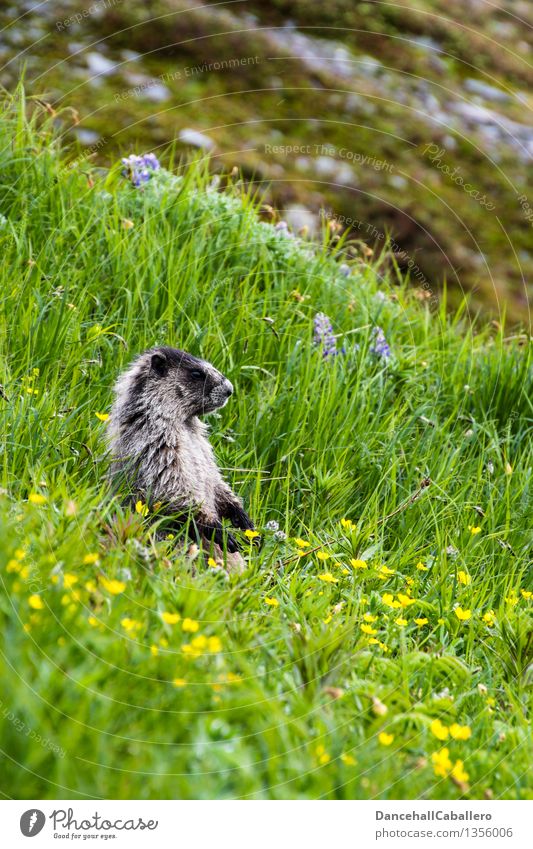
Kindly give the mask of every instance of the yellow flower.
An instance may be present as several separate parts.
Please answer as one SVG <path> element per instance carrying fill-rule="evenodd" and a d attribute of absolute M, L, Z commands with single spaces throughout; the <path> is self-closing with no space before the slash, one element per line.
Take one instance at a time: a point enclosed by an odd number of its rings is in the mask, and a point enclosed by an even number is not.
<path fill-rule="evenodd" d="M 15 572 L 20 572 L 21 568 L 21 567 L 20 563 L 16 560 L 14 559 L 10 559 L 7 564 L 6 566 L 6 570 L 8 573 Z"/>
<path fill-rule="evenodd" d="M 32 594 L 28 599 L 29 606 L 35 610 L 40 610 L 44 609 L 44 604 L 41 597 L 37 594 Z"/>
<path fill-rule="evenodd" d="M 350 565 L 354 568 L 363 570 L 368 568 L 368 566 L 367 562 L 361 559 L 351 559 L 350 561 Z"/>
<path fill-rule="evenodd" d="M 416 600 L 407 595 L 400 593 L 398 593 L 397 597 L 402 607 L 406 607 L 412 604 L 416 603 Z"/>
<path fill-rule="evenodd" d="M 394 601 L 394 596 L 390 593 L 384 593 L 382 596 L 382 602 L 386 605 L 392 608 L 400 608 L 402 604 L 398 601 Z"/>
<path fill-rule="evenodd" d="M 218 565 L 215 559 L 211 557 L 209 557 L 208 560 L 208 566 L 212 567 L 213 568 L 217 568 L 218 566 Z"/>
<path fill-rule="evenodd" d="M 458 578 L 459 583 L 466 586 L 470 584 L 472 579 L 470 575 L 464 571 L 459 571 L 457 576 Z"/>
<path fill-rule="evenodd" d="M 357 763 L 355 758 L 349 754 L 345 753 L 344 753 L 340 755 L 340 759 L 345 765 L 350 766 L 356 765 L 356 763 Z"/>
<path fill-rule="evenodd" d="M 470 531 L 472 535 L 476 535 L 480 533 L 481 531 L 481 527 L 477 526 L 468 526 L 468 528 Z"/>
<path fill-rule="evenodd" d="M 493 610 L 491 609 L 484 614 L 482 618 L 483 622 L 490 627 L 494 626 L 495 622 L 495 614 Z"/>
<path fill-rule="evenodd" d="M 464 621 L 471 619 L 471 610 L 464 610 L 459 606 L 454 609 L 455 614 L 459 620 Z"/>
<path fill-rule="evenodd" d="M 276 598 L 272 597 L 265 597 L 264 601 L 266 602 L 264 603 L 270 606 L 275 607 L 279 606 L 279 602 Z"/>
<path fill-rule="evenodd" d="M 378 616 L 374 616 L 367 612 L 363 615 L 363 619 L 367 622 L 373 622 L 377 621 Z"/>
<path fill-rule="evenodd" d="M 78 580 L 78 576 L 70 573 L 65 573 L 63 580 L 63 584 L 66 589 L 71 588 Z"/>
<path fill-rule="evenodd" d="M 462 726 L 454 722 L 449 729 L 450 734 L 453 739 L 460 740 L 467 740 L 471 738 L 472 732 L 470 726 Z"/>
<path fill-rule="evenodd" d="M 384 576 L 388 576 L 393 575 L 395 574 L 395 570 L 390 569 L 387 565 L 382 565 L 379 570 L 380 574 Z"/>
<path fill-rule="evenodd" d="M 99 622 L 97 618 L 93 616 L 91 616 L 87 619 L 88 623 L 91 627 L 98 627 L 100 623 Z"/>
<path fill-rule="evenodd" d="M 416 569 L 420 571 L 428 571 L 429 569 L 429 567 L 428 567 L 421 562 L 418 562 L 416 565 Z"/>
<path fill-rule="evenodd" d="M 300 538 L 296 538 L 295 540 L 295 544 L 299 547 L 303 548 L 311 546 L 310 545 L 310 543 Z"/>
<path fill-rule="evenodd" d="M 424 626 L 424 625 L 428 624 L 428 619 L 424 617 L 420 617 L 422 618 L 415 618 L 414 620 L 416 624 L 420 627 Z"/>
<path fill-rule="evenodd" d="M 457 781 L 461 783 L 464 783 L 468 781 L 469 775 L 464 769 L 462 760 L 457 760 L 451 772 L 451 776 Z"/>
<path fill-rule="evenodd" d="M 182 625 L 182 630 L 186 632 L 195 633 L 199 630 L 199 623 L 196 621 L 187 617 L 183 620 Z"/>
<path fill-rule="evenodd" d="M 324 745 L 317 745 L 315 749 L 315 754 L 320 764 L 324 765 L 330 762 L 331 757 L 326 751 Z"/>
<path fill-rule="evenodd" d="M 147 505 L 140 500 L 138 500 L 135 505 L 135 511 L 143 517 L 147 516 L 149 512 L 149 509 Z"/>
<path fill-rule="evenodd" d="M 259 532 L 249 529 L 248 529 L 244 531 L 244 536 L 248 538 L 249 540 L 253 540 L 259 536 Z"/>
<path fill-rule="evenodd" d="M 439 751 L 432 754 L 431 759 L 436 776 L 445 778 L 452 769 L 452 763 L 449 757 L 449 749 L 445 747 Z"/>
<path fill-rule="evenodd" d="M 187 683 L 186 679 L 180 678 L 175 678 L 172 683 L 175 687 L 180 688 L 184 687 L 188 684 Z"/>
<path fill-rule="evenodd" d="M 343 575 L 349 575 L 350 573 L 349 568 L 348 570 L 345 566 L 341 571 Z"/>
<path fill-rule="evenodd" d="M 399 627 L 403 627 L 407 626 L 408 622 L 405 618 L 400 617 L 396 619 L 395 622 Z"/>
<path fill-rule="evenodd" d="M 532 597 L 533 593 L 531 591 L 527 591 L 523 589 L 521 589 L 520 592 L 524 599 L 528 600 Z"/>
<path fill-rule="evenodd" d="M 14 551 L 14 557 L 18 560 L 22 560 L 24 559 L 26 555 L 26 551 L 22 549 L 18 548 Z"/>
<path fill-rule="evenodd" d="M 510 591 L 509 596 L 505 597 L 505 600 L 509 605 L 514 606 L 518 603 L 519 600 L 516 592 L 514 589 Z"/>
<path fill-rule="evenodd" d="M 341 526 L 345 529 L 349 531 L 350 531 L 354 530 L 356 526 L 355 525 L 350 519 L 343 518 L 340 522 Z"/>
<path fill-rule="evenodd" d="M 38 493 L 30 493 L 28 497 L 28 501 L 33 504 L 38 505 L 42 505 L 46 503 L 48 499 L 45 495 Z"/>
<path fill-rule="evenodd" d="M 323 624 L 327 625 L 328 624 L 332 621 L 332 615 L 330 614 L 323 620 Z"/>
<path fill-rule="evenodd" d="M 97 592 L 97 587 L 96 583 L 92 580 L 90 580 L 84 583 L 85 588 L 88 592 L 93 593 Z"/>
<path fill-rule="evenodd" d="M 431 722 L 430 729 L 432 733 L 438 740 L 443 741 L 447 739 L 449 735 L 449 731 L 448 727 L 443 724 L 440 719 L 436 719 Z"/>
<path fill-rule="evenodd" d="M 157 645 L 156 644 L 152 644 L 150 647 L 150 651 L 152 655 L 153 656 L 157 656 L 159 653 L 159 649 Z"/>
<path fill-rule="evenodd" d="M 378 736 L 378 740 L 381 745 L 388 746 L 392 743 L 394 739 L 394 735 L 390 733 L 383 731 Z"/>
<path fill-rule="evenodd" d="M 207 650 L 212 653 L 217 653 L 222 651 L 222 642 L 218 636 L 212 636 L 207 639 Z"/>
<path fill-rule="evenodd" d="M 180 621 L 181 617 L 178 613 L 172 613 L 164 611 L 160 614 L 162 619 L 166 624 L 173 625 Z"/>
<path fill-rule="evenodd" d="M 89 565 L 97 563 L 99 559 L 99 555 L 96 553 L 88 553 L 90 554 L 86 554 L 83 558 L 83 563 L 87 565 Z"/>
<path fill-rule="evenodd" d="M 114 579 L 108 579 L 100 575 L 99 579 L 100 585 L 111 594 L 116 595 L 121 594 L 126 588 L 126 584 L 118 580 Z"/>
<path fill-rule="evenodd" d="M 338 583 L 338 579 L 334 577 L 331 573 L 327 572 L 323 574 L 318 576 L 319 579 L 325 582 L 329 583 L 334 584 Z"/>
<path fill-rule="evenodd" d="M 331 555 L 326 552 L 320 551 L 318 552 L 317 553 L 317 558 L 323 561 L 330 559 Z"/>
<path fill-rule="evenodd" d="M 208 642 L 208 638 L 204 635 L 199 635 L 191 640 L 191 645 L 194 650 L 198 650 L 200 651 L 204 650 L 207 646 Z"/>
<path fill-rule="evenodd" d="M 120 625 L 129 633 L 134 632 L 142 627 L 142 623 L 137 620 L 127 617 L 126 617 L 121 620 Z"/>
<path fill-rule="evenodd" d="M 377 630 L 371 627 L 370 625 L 366 624 L 362 624 L 361 623 L 360 628 L 362 632 L 368 635 L 373 635 L 377 633 Z"/>
<path fill-rule="evenodd" d="M 109 414 L 105 413 L 95 412 L 95 415 L 100 421 L 105 422 L 109 419 Z"/>
<path fill-rule="evenodd" d="M 439 617 L 437 621 L 437 624 L 442 626 L 443 625 L 445 624 L 445 620 L 443 618 Z"/>

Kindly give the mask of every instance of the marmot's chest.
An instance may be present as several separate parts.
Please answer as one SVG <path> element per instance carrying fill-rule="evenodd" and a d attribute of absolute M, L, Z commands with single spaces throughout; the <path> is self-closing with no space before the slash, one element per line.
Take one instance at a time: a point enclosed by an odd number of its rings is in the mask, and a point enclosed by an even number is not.
<path fill-rule="evenodd" d="M 213 456 L 211 447 L 205 438 L 184 429 L 175 445 L 162 448 L 159 460 L 159 471 L 157 488 L 164 499 L 186 500 L 190 504 L 202 505 L 214 509 L 216 488 L 220 475 Z"/>

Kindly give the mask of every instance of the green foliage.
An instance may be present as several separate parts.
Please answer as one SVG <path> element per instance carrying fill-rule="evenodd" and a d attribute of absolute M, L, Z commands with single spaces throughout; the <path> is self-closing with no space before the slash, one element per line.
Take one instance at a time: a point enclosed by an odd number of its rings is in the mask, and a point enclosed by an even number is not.
<path fill-rule="evenodd" d="M 215 798 L 439 798 L 528 797 L 531 622 L 527 569 L 530 555 L 532 378 L 530 352 L 499 332 L 477 329 L 422 308 L 405 287 L 382 280 L 372 267 L 355 266 L 345 277 L 330 241 L 316 247 L 259 222 L 254 202 L 231 184 L 221 192 L 201 164 L 175 176 L 163 170 L 137 190 L 116 169 L 90 182 L 66 165 L 50 126 L 37 110 L 28 125 L 23 101 L 7 102 L 0 126 L 1 279 L 0 336 L 2 457 L 0 509 L 0 608 L 6 648 L 1 669 L 3 793 L 14 797 Z M 220 415 L 211 417 L 212 442 L 230 483 L 242 495 L 263 536 L 259 551 L 243 540 L 247 569 L 239 576 L 186 557 L 179 540 L 156 540 L 148 517 L 124 509 L 107 487 L 103 421 L 115 377 L 136 353 L 157 342 L 176 345 L 212 361 L 236 384 L 236 396 Z M 313 318 L 318 311 L 330 316 L 345 352 L 326 360 L 313 344 Z M 371 353 L 373 327 L 382 326 L 393 356 L 383 361 Z M 438 776 L 431 756 L 448 746 L 451 768 Z M 275 519 L 288 538 L 281 540 L 265 524 Z M 435 737 L 436 718 L 449 729 L 445 740 Z"/>

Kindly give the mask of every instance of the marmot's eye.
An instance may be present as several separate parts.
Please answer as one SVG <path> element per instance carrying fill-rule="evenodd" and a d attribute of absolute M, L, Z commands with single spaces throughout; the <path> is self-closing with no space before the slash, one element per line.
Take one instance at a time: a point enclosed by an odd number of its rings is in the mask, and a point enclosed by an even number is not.
<path fill-rule="evenodd" d="M 198 369 L 193 369 L 189 371 L 189 373 L 192 378 L 196 380 L 204 379 L 205 375 L 204 372 Z"/>

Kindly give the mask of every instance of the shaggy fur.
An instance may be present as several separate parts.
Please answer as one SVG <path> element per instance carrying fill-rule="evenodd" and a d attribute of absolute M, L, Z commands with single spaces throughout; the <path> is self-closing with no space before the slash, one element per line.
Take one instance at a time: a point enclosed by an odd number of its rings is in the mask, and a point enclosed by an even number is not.
<path fill-rule="evenodd" d="M 197 540 L 212 540 L 220 546 L 226 542 L 228 552 L 239 550 L 233 535 L 223 533 L 222 519 L 226 518 L 237 528 L 252 529 L 253 525 L 240 500 L 222 478 L 206 435 L 207 427 L 197 417 L 224 406 L 233 391 L 233 385 L 208 362 L 196 358 L 185 352 L 168 347 L 157 347 L 142 353 L 119 378 L 115 386 L 115 400 L 108 422 L 108 436 L 113 459 L 112 474 L 127 484 L 134 498 L 139 498 L 149 504 L 160 502 L 162 511 L 176 519 L 176 524 L 188 523 L 190 536 Z"/>

